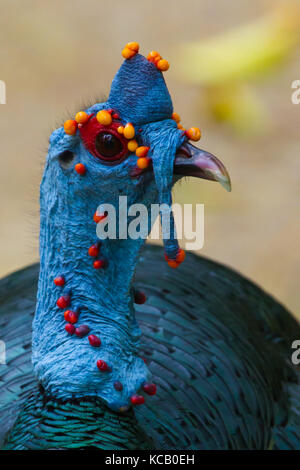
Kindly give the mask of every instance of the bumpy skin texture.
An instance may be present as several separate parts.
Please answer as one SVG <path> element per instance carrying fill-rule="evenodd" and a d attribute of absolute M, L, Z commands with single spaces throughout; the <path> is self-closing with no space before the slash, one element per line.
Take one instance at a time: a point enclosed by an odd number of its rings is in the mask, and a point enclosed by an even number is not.
<path fill-rule="evenodd" d="M 93 260 L 88 254 L 88 248 L 97 241 L 96 227 L 92 217 L 100 203 L 109 202 L 117 207 L 119 194 L 132 194 L 128 199 L 129 204 L 144 198 L 148 205 L 155 196 L 155 188 L 150 183 L 147 196 L 140 181 L 131 181 L 127 174 L 133 163 L 130 159 L 113 169 L 102 165 L 78 142 L 75 150 L 76 160 L 85 164 L 88 170 L 83 178 L 73 171 L 73 167 L 69 170 L 62 170 L 56 160 L 68 138 L 61 128 L 51 136 L 49 153 L 41 188 L 41 221 L 40 252 L 41 266 L 36 314 L 33 325 L 33 362 L 37 376 L 48 393 L 59 398 L 67 398 L 76 394 L 80 396 L 99 396 L 108 402 L 113 409 L 128 405 L 129 399 L 150 376 L 145 365 L 137 354 L 139 329 L 134 318 L 133 301 L 130 291 L 130 285 L 141 242 L 133 240 L 111 240 L 102 242 L 101 254 L 110 262 L 106 270 L 94 270 Z M 101 348 L 91 348 L 87 338 L 70 337 L 64 330 L 65 322 L 63 312 L 56 305 L 57 298 L 71 289 L 71 311 L 80 306 L 79 324 L 88 324 L 90 332 L 101 337 Z M 98 358 L 104 360 L 111 368 L 112 372 L 100 373 L 96 365 Z M 58 275 L 64 275 L 66 283 L 64 288 L 54 286 L 53 279 Z M 124 386 L 122 393 L 114 391 L 114 381 L 121 381 Z M 113 183 L 116 178 L 118 185 Z"/>
<path fill-rule="evenodd" d="M 140 54 L 138 54 L 128 61 L 124 61 L 113 81 L 108 101 L 110 107 L 117 109 L 122 116 L 127 122 L 131 122 L 138 126 L 142 126 L 151 122 L 155 122 L 170 118 L 173 111 L 173 107 L 170 95 L 167 89 L 163 75 L 156 67 Z"/>
<path fill-rule="evenodd" d="M 189 254 L 178 270 L 172 270 L 164 263 L 161 247 L 146 246 L 141 255 L 136 274 L 135 287 L 147 293 L 147 303 L 136 307 L 136 315 L 142 331 L 140 355 L 145 357 L 158 386 L 157 396 L 146 399 L 145 405 L 135 409 L 135 416 L 149 438 L 142 437 L 138 426 L 130 412 L 123 416 L 110 411 L 98 401 L 72 400 L 66 404 L 53 400 L 44 403 L 38 393 L 30 362 L 30 329 L 34 308 L 38 267 L 34 266 L 5 278 L 0 284 L 0 324 L 1 338 L 7 343 L 7 366 L 0 366 L 0 435 L 2 439 L 7 431 L 12 428 L 5 448 L 85 448 L 89 446 L 101 449 L 122 448 L 128 449 L 150 447 L 156 449 L 267 449 L 271 447 L 285 449 L 300 449 L 299 389 L 294 369 L 290 366 L 291 342 L 300 337 L 300 326 L 285 308 L 253 284 L 232 270 L 206 259 Z M 25 405 L 14 428 L 13 423 L 26 401 Z"/>
<path fill-rule="evenodd" d="M 129 174 L 137 159 L 133 155 L 116 167 L 108 167 L 102 164 L 87 151 L 78 137 L 67 137 L 62 128 L 52 133 L 41 189 L 40 205 L 41 209 L 40 255 L 41 263 L 36 313 L 33 325 L 33 362 L 36 374 L 48 393 L 59 398 L 67 398 L 73 396 L 97 396 L 103 399 L 115 410 L 130 404 L 130 399 L 150 377 L 147 367 L 137 354 L 140 331 L 134 317 L 133 298 L 130 288 L 138 253 L 145 240 L 103 240 L 100 253 L 109 261 L 106 270 L 94 270 L 87 248 L 97 242 L 96 227 L 93 216 L 98 206 L 104 203 L 111 203 L 118 211 L 119 195 L 127 195 L 129 206 L 135 203 L 143 203 L 148 209 L 152 203 L 159 202 L 158 190 L 152 175 L 147 174 L 138 179 L 132 179 Z M 157 178 L 161 180 L 166 172 L 165 165 L 172 168 L 176 150 L 182 140 L 173 120 L 165 120 L 157 125 L 149 124 L 143 132 L 146 143 L 151 142 L 156 156 L 162 142 L 169 151 L 159 157 L 157 165 L 161 173 Z M 63 312 L 56 305 L 57 298 L 71 290 L 70 310 L 80 307 L 79 324 L 88 324 L 90 332 L 101 337 L 101 348 L 92 348 L 86 338 L 70 337 L 64 330 L 65 323 Z M 79 162 L 85 164 L 88 170 L 83 178 L 72 169 L 62 169 L 58 162 L 60 153 L 67 148 L 75 153 L 74 165 Z M 110 373 L 100 373 L 96 365 L 98 358 L 103 360 L 112 368 Z M 67 282 L 63 288 L 55 286 L 52 280 L 62 274 Z M 117 392 L 112 385 L 116 380 L 123 383 L 123 392 Z M 170 181 L 167 193 L 171 191 Z"/>
<path fill-rule="evenodd" d="M 60 399 L 85 396 L 98 396 L 113 410 L 131 406 L 130 397 L 139 392 L 143 384 L 152 378 L 147 367 L 138 354 L 140 330 L 135 319 L 131 283 L 138 255 L 145 239 L 104 240 L 101 247 L 101 254 L 108 262 L 107 269 L 95 270 L 87 249 L 97 241 L 96 228 L 93 216 L 99 206 L 110 204 L 116 209 L 117 221 L 117 233 L 119 228 L 119 196 L 127 196 L 128 207 L 140 202 L 149 209 L 152 204 L 166 203 L 171 205 L 171 189 L 176 180 L 173 176 L 174 161 L 177 150 L 186 138 L 171 118 L 172 103 L 161 72 L 142 56 L 138 55 L 131 60 L 124 62 L 113 81 L 110 95 L 106 103 L 97 103 L 86 111 L 90 114 L 105 109 L 112 109 L 118 113 L 123 124 L 130 122 L 135 126 L 137 143 L 150 147 L 149 155 L 153 163 L 153 170 L 132 179 L 131 172 L 136 166 L 137 156 L 130 152 L 125 160 L 115 165 L 108 165 L 91 154 L 84 144 L 79 132 L 73 136 L 66 135 L 63 128 L 56 129 L 51 136 L 40 193 L 40 267 L 36 312 L 33 324 L 33 336 L 32 355 L 35 373 L 47 394 Z M 80 338 L 66 334 L 63 312 L 55 304 L 59 297 L 70 293 L 71 302 L 68 308 L 74 310 L 81 309 L 77 326 L 84 324 L 89 325 L 90 333 L 101 337 L 101 349 L 90 347 L 87 337 Z M 165 241 L 166 254 L 173 259 L 177 257 L 178 245 L 174 231 L 174 221 L 171 216 L 171 237 Z M 66 151 L 73 152 L 74 159 L 69 167 L 60 165 L 60 155 Z M 97 360 L 105 361 L 110 368 L 109 372 L 101 373 L 96 366 Z M 78 162 L 85 166 L 86 174 L 82 177 L 73 169 Z M 64 276 L 66 283 L 63 288 L 54 285 L 53 280 L 58 276 Z M 113 385 L 117 380 L 123 384 L 123 391 L 116 391 Z M 151 228 L 151 211 L 149 210 L 148 233 Z"/>

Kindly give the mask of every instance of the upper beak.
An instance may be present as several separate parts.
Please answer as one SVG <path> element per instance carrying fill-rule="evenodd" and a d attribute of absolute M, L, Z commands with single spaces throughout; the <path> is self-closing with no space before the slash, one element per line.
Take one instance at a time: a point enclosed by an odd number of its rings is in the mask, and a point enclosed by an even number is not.
<path fill-rule="evenodd" d="M 230 177 L 225 167 L 220 160 L 219 160 L 213 155 L 203 150 L 199 149 L 193 145 L 187 142 L 185 142 L 177 151 L 174 163 L 174 174 L 185 176 L 192 176 L 218 182 L 228 191 L 231 192 L 231 184 Z"/>

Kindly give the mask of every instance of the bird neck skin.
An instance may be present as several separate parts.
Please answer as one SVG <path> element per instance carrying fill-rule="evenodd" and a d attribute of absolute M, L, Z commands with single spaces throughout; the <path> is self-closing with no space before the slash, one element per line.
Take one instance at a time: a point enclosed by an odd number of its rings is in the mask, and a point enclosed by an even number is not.
<path fill-rule="evenodd" d="M 138 256 L 143 240 L 104 240 L 100 248 L 100 255 L 108 261 L 107 269 L 95 269 L 92 264 L 96 258 L 91 257 L 88 252 L 89 247 L 97 242 L 96 227 L 93 216 L 99 204 L 98 196 L 94 194 L 74 195 L 74 187 L 62 195 L 56 193 L 55 180 L 44 176 L 41 187 L 40 269 L 36 314 L 33 325 L 33 361 L 35 372 L 47 394 L 59 398 L 87 396 L 99 396 L 114 410 L 126 409 L 130 403 L 130 399 L 150 377 L 147 367 L 138 355 L 138 348 L 140 331 L 135 319 L 133 303 L 132 281 Z M 79 312 L 79 317 L 74 326 L 87 325 L 90 333 L 83 337 L 67 334 L 64 313 L 66 309 Z M 70 304 L 64 309 L 57 307 L 57 299 L 65 295 L 70 295 Z M 88 335 L 96 335 L 101 341 L 101 347 L 91 346 Z M 98 359 L 104 361 L 108 366 L 108 371 L 101 371 L 97 366 Z M 65 280 L 64 286 L 55 286 L 54 279 L 59 276 L 63 276 Z M 116 383 L 122 384 L 122 390 L 116 390 Z"/>

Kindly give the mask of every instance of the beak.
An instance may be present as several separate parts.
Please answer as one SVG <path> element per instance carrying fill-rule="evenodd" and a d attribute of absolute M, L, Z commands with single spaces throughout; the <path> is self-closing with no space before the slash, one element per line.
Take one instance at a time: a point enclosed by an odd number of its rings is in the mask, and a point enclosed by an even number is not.
<path fill-rule="evenodd" d="M 187 142 L 186 142 L 177 150 L 174 165 L 174 175 L 192 176 L 218 182 L 228 191 L 231 192 L 231 184 L 230 177 L 225 167 L 220 160 L 219 160 L 213 155 L 203 150 L 199 149 L 193 145 Z"/>

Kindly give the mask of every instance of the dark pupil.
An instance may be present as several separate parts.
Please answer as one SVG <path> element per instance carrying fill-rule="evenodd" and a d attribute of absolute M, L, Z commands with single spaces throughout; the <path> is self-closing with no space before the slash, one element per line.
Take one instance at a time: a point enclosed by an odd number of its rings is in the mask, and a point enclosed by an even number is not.
<path fill-rule="evenodd" d="M 106 157 L 113 157 L 120 153 L 122 150 L 122 145 L 118 138 L 113 135 L 109 133 L 99 133 L 96 138 L 95 143 L 96 150 L 103 156 Z"/>

